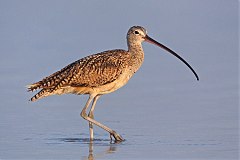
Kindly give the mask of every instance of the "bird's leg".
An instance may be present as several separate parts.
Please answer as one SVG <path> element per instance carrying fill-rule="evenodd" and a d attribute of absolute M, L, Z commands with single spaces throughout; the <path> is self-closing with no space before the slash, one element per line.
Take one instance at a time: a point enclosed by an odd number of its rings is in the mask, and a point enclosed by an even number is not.
<path fill-rule="evenodd" d="M 94 97 L 95 96 L 90 95 L 88 100 L 85 105 L 85 106 L 82 111 L 80 115 L 85 119 L 87 119 L 83 117 L 87 117 L 86 112 L 86 111 L 89 106 L 91 102 Z M 93 139 L 93 127 L 91 122 L 89 122 L 90 137 L 90 141 L 94 140 Z"/>
<path fill-rule="evenodd" d="M 88 100 L 80 115 L 86 120 L 100 127 L 110 133 L 110 135 L 114 137 L 115 139 L 115 141 L 123 141 L 124 139 L 116 132 L 110 128 L 104 125 L 93 119 L 88 116 L 87 117 L 86 111 L 89 106 L 91 101 L 92 101 L 95 96 L 96 95 L 90 95 Z M 96 104 L 96 101 L 98 98 L 95 101 Z"/>
<path fill-rule="evenodd" d="M 94 111 L 96 103 L 96 102 L 100 96 L 101 95 L 98 95 L 94 97 L 91 109 L 90 110 L 88 116 L 89 117 L 92 119 L 94 119 Z M 93 126 L 92 122 L 89 122 L 89 126 L 90 138 L 91 142 L 92 141 L 94 136 L 93 130 Z"/>

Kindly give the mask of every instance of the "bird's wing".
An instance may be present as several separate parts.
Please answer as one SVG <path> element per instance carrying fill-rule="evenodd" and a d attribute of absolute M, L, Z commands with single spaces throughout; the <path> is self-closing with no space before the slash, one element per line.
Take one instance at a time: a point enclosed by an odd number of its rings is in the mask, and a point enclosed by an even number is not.
<path fill-rule="evenodd" d="M 110 50 L 112 51 L 107 51 L 93 55 L 88 56 L 72 63 L 61 70 L 49 76 L 38 82 L 28 86 L 29 91 L 33 91 L 33 90 L 42 88 L 43 89 L 48 89 L 49 91 L 53 91 L 62 87 L 67 86 L 83 86 L 94 87 L 103 85 L 111 82 L 117 79 L 121 74 L 127 65 L 128 61 L 130 55 L 126 51 L 122 50 Z"/>

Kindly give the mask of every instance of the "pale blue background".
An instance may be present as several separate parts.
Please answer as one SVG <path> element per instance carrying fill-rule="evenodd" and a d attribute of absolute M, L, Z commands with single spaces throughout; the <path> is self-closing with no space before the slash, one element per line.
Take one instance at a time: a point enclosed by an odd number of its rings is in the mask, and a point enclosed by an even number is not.
<path fill-rule="evenodd" d="M 79 115 L 83 106 L 87 100 L 87 96 L 66 95 L 49 97 L 33 103 L 27 101 L 34 94 L 26 92 L 25 85 L 37 81 L 74 61 L 87 55 L 110 49 L 121 48 L 126 49 L 126 32 L 133 25 L 143 25 L 148 31 L 149 36 L 161 42 L 176 51 L 190 63 L 200 76 L 200 81 L 198 82 L 188 68 L 178 60 L 161 49 L 150 44 L 144 43 L 145 61 L 142 67 L 125 87 L 111 94 L 103 96 L 96 105 L 95 118 L 119 132 L 127 140 L 120 144 L 109 144 L 109 134 L 95 127 L 96 140 L 93 145 L 93 156 L 98 159 L 238 159 L 238 142 L 239 138 L 238 129 L 238 108 L 239 104 L 238 85 L 238 63 L 239 57 L 238 42 L 238 13 L 239 0 L 151 0 L 145 1 L 131 0 L 111 1 L 103 0 L 99 1 L 55 0 L 0 0 L 0 123 L 0 159 L 87 159 L 89 153 L 88 136 L 88 124 Z"/>

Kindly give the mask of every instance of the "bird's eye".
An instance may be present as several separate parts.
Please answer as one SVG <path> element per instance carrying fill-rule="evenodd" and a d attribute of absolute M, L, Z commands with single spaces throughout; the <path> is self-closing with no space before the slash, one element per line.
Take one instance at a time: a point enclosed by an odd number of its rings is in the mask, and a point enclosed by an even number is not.
<path fill-rule="evenodd" d="M 139 32 L 137 31 L 133 32 L 136 34 L 139 34 Z"/>

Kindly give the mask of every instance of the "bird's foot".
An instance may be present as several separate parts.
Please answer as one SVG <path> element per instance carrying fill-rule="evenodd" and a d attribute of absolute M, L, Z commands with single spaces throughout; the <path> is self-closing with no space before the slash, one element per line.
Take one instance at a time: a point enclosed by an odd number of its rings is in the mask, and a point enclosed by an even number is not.
<path fill-rule="evenodd" d="M 116 142 L 121 142 L 125 140 L 120 136 L 122 135 L 119 135 L 116 131 L 112 131 L 114 132 L 110 133 L 110 138 L 112 142 L 113 139 L 112 138 L 113 136 L 115 140 L 113 141 Z"/>

